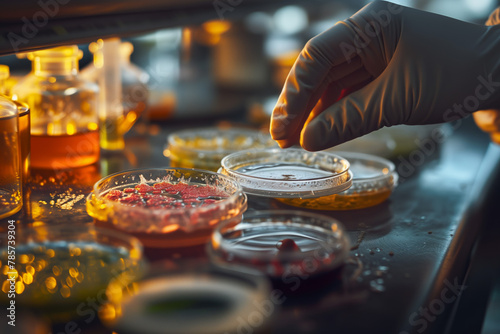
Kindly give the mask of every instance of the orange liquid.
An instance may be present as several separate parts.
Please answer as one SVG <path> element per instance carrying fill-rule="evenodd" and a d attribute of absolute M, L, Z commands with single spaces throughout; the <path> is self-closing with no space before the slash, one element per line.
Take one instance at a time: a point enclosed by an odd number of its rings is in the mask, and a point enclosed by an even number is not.
<path fill-rule="evenodd" d="M 27 183 L 29 179 L 30 157 L 30 116 L 29 112 L 19 115 L 19 129 L 20 137 L 21 159 L 22 169 L 23 183 Z"/>
<path fill-rule="evenodd" d="M 97 162 L 99 158 L 99 132 L 97 130 L 71 135 L 31 135 L 31 166 L 37 168 L 58 170 L 86 166 Z"/>

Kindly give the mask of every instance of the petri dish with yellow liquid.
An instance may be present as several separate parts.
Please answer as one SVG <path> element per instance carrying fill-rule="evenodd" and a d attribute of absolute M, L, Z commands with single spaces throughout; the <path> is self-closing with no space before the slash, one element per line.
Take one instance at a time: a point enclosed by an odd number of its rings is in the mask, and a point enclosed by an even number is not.
<path fill-rule="evenodd" d="M 220 166 L 221 159 L 230 154 L 237 151 L 254 148 L 278 147 L 269 134 L 255 129 L 239 128 L 221 128 L 213 127 L 211 128 L 199 128 L 182 130 L 172 133 L 168 136 L 168 146 L 164 154 L 169 157 L 171 166 L 174 167 L 195 168 L 213 171 L 217 171 Z"/>
<path fill-rule="evenodd" d="M 350 170 L 353 174 L 352 185 L 349 189 L 339 193 L 312 199 L 296 198 L 280 198 L 278 200 L 288 205 L 315 210 L 349 210 L 360 209 L 374 206 L 387 200 L 390 196 L 397 185 L 398 179 L 398 175 L 392 162 L 386 159 L 372 155 L 362 153 L 344 152 L 335 152 L 350 162 Z"/>

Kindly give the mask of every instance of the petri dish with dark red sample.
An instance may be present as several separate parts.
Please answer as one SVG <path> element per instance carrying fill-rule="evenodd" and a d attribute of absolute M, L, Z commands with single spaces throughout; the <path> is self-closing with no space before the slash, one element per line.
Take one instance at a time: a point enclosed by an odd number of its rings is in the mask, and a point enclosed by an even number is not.
<path fill-rule="evenodd" d="M 213 262 L 228 265 L 246 266 L 256 269 L 270 277 L 276 285 L 284 286 L 288 282 L 300 280 L 310 281 L 312 277 L 328 274 L 338 273 L 343 266 L 350 250 L 350 242 L 341 223 L 333 218 L 324 215 L 308 212 L 291 210 L 248 211 L 240 222 L 234 223 L 221 224 L 214 231 L 207 251 Z"/>

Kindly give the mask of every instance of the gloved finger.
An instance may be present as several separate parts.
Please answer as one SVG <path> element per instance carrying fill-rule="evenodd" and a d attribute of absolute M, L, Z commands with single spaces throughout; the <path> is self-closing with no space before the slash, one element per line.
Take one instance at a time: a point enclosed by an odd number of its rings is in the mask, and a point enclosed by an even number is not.
<path fill-rule="evenodd" d="M 310 123 L 313 119 L 331 106 L 336 102 L 346 97 L 362 88 L 371 82 L 373 79 L 369 76 L 365 76 L 368 78 L 364 81 L 360 80 L 353 81 L 350 82 L 348 87 L 342 87 L 339 83 L 335 82 L 330 85 L 309 115 L 309 116 L 304 125 L 305 126 Z M 333 96 L 335 95 L 328 92 L 337 92 L 341 87 L 340 94 Z"/>
<path fill-rule="evenodd" d="M 294 131 L 290 130 L 286 138 L 277 140 L 277 141 L 281 148 L 285 148 L 300 143 L 300 134 L 307 119 L 313 117 L 338 100 L 342 89 L 347 89 L 354 87 L 371 79 L 372 75 L 369 73 L 359 63 L 352 66 L 347 66 L 343 70 L 333 68 L 331 77 L 335 77 L 338 79 L 328 84 L 328 86 L 321 93 L 322 95 L 316 99 L 316 103 L 309 113 L 303 113 L 295 124 Z M 277 125 L 271 121 L 271 130 Z"/>
<path fill-rule="evenodd" d="M 330 106 L 325 110 L 314 117 L 310 117 L 305 124 L 300 136 L 300 143 L 303 148 L 310 151 L 319 151 L 345 142 L 373 131 L 384 125 L 382 111 L 384 108 L 383 94 L 377 93 L 377 82 L 372 82 L 368 84 L 362 83 L 363 87 L 348 95 Z"/>
<path fill-rule="evenodd" d="M 487 110 L 482 110 L 474 112 L 473 115 L 475 122 L 481 130 L 491 133 L 497 132 L 500 133 L 500 110 L 492 109 Z"/>
<path fill-rule="evenodd" d="M 280 140 L 276 140 L 281 148 L 286 148 L 291 146 L 300 144 L 300 137 L 302 129 L 303 124 L 307 122 L 307 120 L 317 115 L 338 100 L 342 93 L 341 87 L 335 82 L 329 85 L 324 91 L 321 97 L 305 121 L 301 123 L 301 127 L 290 136 L 286 139 Z"/>
<path fill-rule="evenodd" d="M 485 24 L 488 26 L 491 26 L 496 25 L 500 23 L 500 7 L 498 8 L 496 8 L 490 15 Z"/>
<path fill-rule="evenodd" d="M 332 76 L 332 69 L 342 64 L 342 69 L 349 73 L 359 70 L 360 62 L 353 61 L 357 54 L 344 55 L 340 46 L 354 39 L 354 32 L 344 24 L 337 24 L 330 29 L 310 40 L 304 48 L 292 68 L 290 72 L 272 115 L 270 132 L 274 140 L 286 139 L 301 129 L 304 121 L 328 85 L 335 80 Z"/>

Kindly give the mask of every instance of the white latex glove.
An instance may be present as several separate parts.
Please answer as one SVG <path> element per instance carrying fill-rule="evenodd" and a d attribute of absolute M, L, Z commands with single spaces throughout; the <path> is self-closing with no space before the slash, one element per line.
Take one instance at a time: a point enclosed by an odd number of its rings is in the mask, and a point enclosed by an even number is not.
<path fill-rule="evenodd" d="M 468 23 L 442 16 L 385 2 L 372 2 L 347 20 L 337 23 L 333 27 L 310 40 L 300 54 L 289 74 L 272 116 L 270 130 L 272 136 L 283 148 L 299 143 L 304 148 L 311 151 L 321 150 L 344 142 L 386 126 L 401 124 L 429 124 L 451 121 L 464 117 L 477 110 L 500 106 L 500 31 L 497 26 L 490 27 Z M 348 94 L 336 102 L 342 90 Z"/>
<path fill-rule="evenodd" d="M 473 113 L 474 119 L 479 128 L 486 132 L 490 135 L 492 141 L 500 145 L 500 109 L 490 109 L 488 110 L 481 110 Z M 487 26 L 498 25 L 500 22 L 500 8 L 497 8 L 489 17 L 486 23 Z"/>

